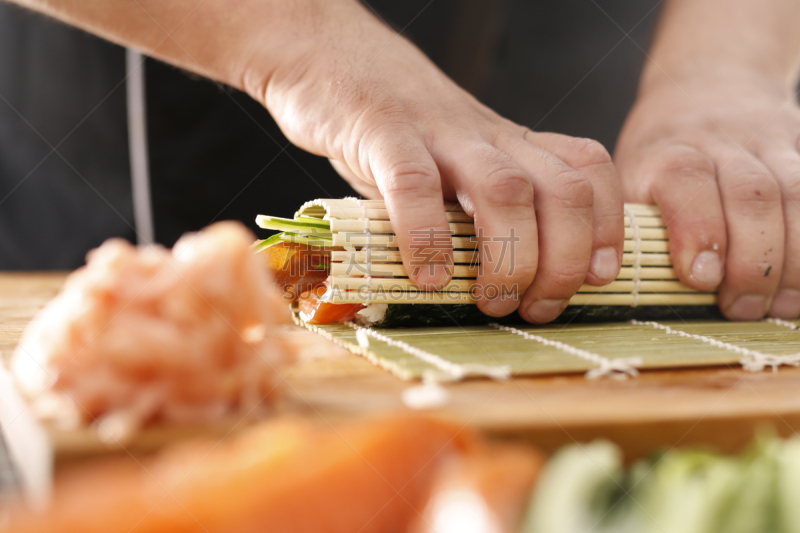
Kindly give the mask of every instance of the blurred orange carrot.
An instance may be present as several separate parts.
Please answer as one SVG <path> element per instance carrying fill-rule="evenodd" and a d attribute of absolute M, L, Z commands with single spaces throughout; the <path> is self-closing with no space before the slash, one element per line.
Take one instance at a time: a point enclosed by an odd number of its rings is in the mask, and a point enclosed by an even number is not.
<path fill-rule="evenodd" d="M 17 515 L 12 518 L 7 531 L 15 533 L 176 532 L 280 532 L 405 533 L 412 519 L 422 512 L 436 468 L 449 457 L 474 447 L 472 437 L 454 425 L 416 416 L 398 416 L 334 428 L 326 424 L 294 420 L 265 423 L 219 442 L 199 442 L 177 445 L 139 463 L 131 457 L 102 461 L 65 473 L 57 479 L 54 506 L 43 516 Z"/>

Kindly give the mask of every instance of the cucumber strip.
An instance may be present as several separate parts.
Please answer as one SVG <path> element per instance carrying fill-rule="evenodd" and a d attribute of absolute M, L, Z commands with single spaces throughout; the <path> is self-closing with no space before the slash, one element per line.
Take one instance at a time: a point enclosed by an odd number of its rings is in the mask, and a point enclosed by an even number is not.
<path fill-rule="evenodd" d="M 324 235 L 311 235 L 289 232 L 286 232 L 278 234 L 280 240 L 284 242 L 291 242 L 321 247 L 332 247 L 332 238 Z"/>
<path fill-rule="evenodd" d="M 288 219 L 263 215 L 258 215 L 256 218 L 257 225 L 262 228 L 280 231 L 284 231 L 308 233 L 330 233 L 330 223 L 327 221 L 310 217 L 302 217 L 298 219 Z"/>
<path fill-rule="evenodd" d="M 284 241 L 281 238 L 281 234 L 275 234 L 266 239 L 256 241 L 252 246 L 253 251 L 256 253 L 260 252 L 269 247 L 275 244 L 277 244 Z"/>

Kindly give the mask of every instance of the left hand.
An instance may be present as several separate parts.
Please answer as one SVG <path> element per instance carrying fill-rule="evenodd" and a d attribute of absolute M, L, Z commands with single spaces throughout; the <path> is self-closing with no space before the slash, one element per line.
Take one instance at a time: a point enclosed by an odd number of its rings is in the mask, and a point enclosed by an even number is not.
<path fill-rule="evenodd" d="M 663 77 L 643 87 L 623 129 L 615 157 L 627 201 L 658 204 L 668 228 L 673 266 L 683 283 L 705 292 L 719 287 L 720 310 L 731 320 L 756 320 L 768 315 L 790 320 L 800 316 L 800 113 L 794 89 L 751 69 L 721 66 L 678 79 Z"/>

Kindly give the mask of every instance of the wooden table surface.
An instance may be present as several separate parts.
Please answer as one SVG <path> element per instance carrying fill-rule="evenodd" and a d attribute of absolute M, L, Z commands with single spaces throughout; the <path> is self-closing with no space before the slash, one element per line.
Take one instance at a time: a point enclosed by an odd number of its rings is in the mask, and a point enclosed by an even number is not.
<path fill-rule="evenodd" d="M 783 368 L 778 372 L 751 373 L 737 368 L 724 368 L 644 372 L 638 378 L 626 380 L 587 380 L 582 375 L 515 379 L 505 382 L 471 380 L 446 386 L 451 394 L 450 404 L 434 413 L 500 437 L 525 438 L 548 450 L 566 443 L 604 437 L 619 443 L 632 458 L 660 447 L 702 444 L 726 451 L 739 450 L 763 426 L 772 426 L 781 435 L 793 434 L 800 426 L 800 368 Z M 292 333 L 302 345 L 304 358 L 286 377 L 288 394 L 280 409 L 281 413 L 337 419 L 404 409 L 401 399 L 402 390 L 414 384 L 401 381 L 365 360 L 301 328 Z M 64 280 L 64 273 L 0 273 L 0 350 L 5 361 L 11 355 L 22 331 L 34 313 L 56 294 Z"/>

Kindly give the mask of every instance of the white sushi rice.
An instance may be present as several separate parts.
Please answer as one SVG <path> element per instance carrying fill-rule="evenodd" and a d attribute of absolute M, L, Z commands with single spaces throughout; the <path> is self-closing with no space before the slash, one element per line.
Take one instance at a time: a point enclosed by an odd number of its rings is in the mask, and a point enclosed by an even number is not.
<path fill-rule="evenodd" d="M 357 312 L 355 318 L 356 323 L 362 326 L 368 327 L 380 322 L 385 318 L 388 307 L 388 304 L 382 303 L 374 303 Z"/>

